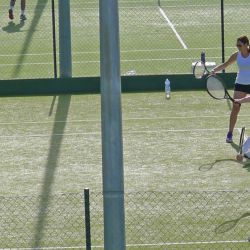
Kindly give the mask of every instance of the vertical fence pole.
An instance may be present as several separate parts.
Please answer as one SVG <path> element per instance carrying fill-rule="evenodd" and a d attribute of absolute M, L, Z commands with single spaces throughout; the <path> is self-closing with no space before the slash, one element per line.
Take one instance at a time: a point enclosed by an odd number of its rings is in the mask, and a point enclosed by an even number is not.
<path fill-rule="evenodd" d="M 68 0 L 59 0 L 58 2 L 59 16 L 59 52 L 60 58 L 59 56 L 60 66 L 60 77 L 63 78 L 71 78 L 72 76 L 72 65 L 71 44 L 71 32 L 70 11 L 70 1 Z"/>
<path fill-rule="evenodd" d="M 56 36 L 55 19 L 55 7 L 54 0 L 51 0 L 51 4 L 52 18 L 52 31 L 53 49 L 53 56 L 54 74 L 54 78 L 57 79 L 57 55 L 56 40 Z M 53 110 L 56 99 L 56 95 L 54 95 L 52 101 L 50 108 L 49 115 L 50 117 L 52 114 Z"/>
<path fill-rule="evenodd" d="M 222 55 L 222 63 L 226 62 L 225 61 L 225 45 L 224 30 L 224 0 L 221 0 L 221 39 Z M 223 73 L 225 73 L 225 70 L 223 70 Z"/>
<path fill-rule="evenodd" d="M 57 78 L 57 55 L 56 40 L 56 36 L 55 19 L 55 7 L 54 0 L 51 0 L 52 17 L 52 28 L 53 44 L 53 55 L 54 71 L 54 78 Z"/>
<path fill-rule="evenodd" d="M 86 243 L 86 250 L 91 250 L 91 232 L 90 215 L 90 208 L 89 193 L 89 189 L 84 189 L 84 198 L 85 214 L 85 227 Z"/>
<path fill-rule="evenodd" d="M 101 108 L 102 130 L 102 155 L 103 177 L 103 193 L 104 215 L 104 250 L 123 250 L 126 248 L 125 239 L 125 222 L 124 199 L 123 147 L 122 142 L 122 122 L 121 97 L 120 55 L 118 0 L 99 0 L 100 12 L 100 34 L 101 88 Z"/>

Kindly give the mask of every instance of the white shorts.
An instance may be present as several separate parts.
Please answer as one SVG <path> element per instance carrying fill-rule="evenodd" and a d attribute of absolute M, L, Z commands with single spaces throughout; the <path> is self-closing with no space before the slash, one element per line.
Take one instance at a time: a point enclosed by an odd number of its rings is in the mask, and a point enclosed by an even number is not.
<path fill-rule="evenodd" d="M 250 159 L 250 137 L 248 137 L 246 141 L 244 143 L 242 148 L 242 152 L 244 155 L 245 156 Z"/>

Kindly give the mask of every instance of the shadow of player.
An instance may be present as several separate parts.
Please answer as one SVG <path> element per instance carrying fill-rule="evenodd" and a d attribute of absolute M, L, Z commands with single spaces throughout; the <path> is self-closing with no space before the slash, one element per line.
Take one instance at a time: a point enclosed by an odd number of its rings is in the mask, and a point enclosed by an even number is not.
<path fill-rule="evenodd" d="M 7 26 L 3 27 L 2 30 L 8 33 L 11 33 L 24 32 L 21 30 L 25 24 L 25 22 L 23 21 L 19 21 L 21 22 L 17 24 L 12 21 L 10 21 Z"/>

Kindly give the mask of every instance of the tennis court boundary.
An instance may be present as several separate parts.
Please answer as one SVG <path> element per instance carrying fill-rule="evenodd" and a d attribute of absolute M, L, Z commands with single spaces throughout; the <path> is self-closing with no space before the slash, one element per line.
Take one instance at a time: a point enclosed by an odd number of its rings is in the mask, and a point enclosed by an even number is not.
<path fill-rule="evenodd" d="M 196 245 L 223 244 L 239 244 L 246 243 L 250 244 L 250 241 L 248 240 L 233 240 L 231 241 L 207 241 L 187 242 L 169 242 L 163 243 L 141 244 L 127 244 L 126 247 L 150 247 L 157 246 L 155 247 L 163 246 L 167 246 L 180 245 L 178 246 L 185 245 Z M 56 250 L 63 249 L 86 249 L 86 246 L 72 246 L 70 247 L 47 247 L 27 248 L 0 248 L 0 250 L 47 250 L 58 249 Z M 103 246 L 92 246 L 93 249 L 97 249 L 104 248 Z"/>
<path fill-rule="evenodd" d="M 173 24 L 168 17 L 162 8 L 158 6 L 159 10 L 161 14 L 167 22 L 168 24 L 171 28 L 174 33 L 179 41 L 183 47 L 184 49 L 188 49 L 187 46 L 179 34 L 175 28 Z"/>

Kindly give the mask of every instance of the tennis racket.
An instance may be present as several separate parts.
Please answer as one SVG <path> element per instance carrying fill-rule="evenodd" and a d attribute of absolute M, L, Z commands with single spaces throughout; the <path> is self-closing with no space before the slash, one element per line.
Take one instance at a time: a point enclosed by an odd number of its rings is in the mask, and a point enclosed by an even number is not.
<path fill-rule="evenodd" d="M 245 213 L 241 216 L 238 218 L 234 220 L 227 221 L 218 226 L 215 230 L 215 233 L 218 234 L 224 233 L 232 229 L 238 224 L 241 219 L 245 218 L 250 216 L 250 212 L 247 212 Z"/>
<path fill-rule="evenodd" d="M 244 157 L 243 152 L 244 137 L 245 131 L 245 127 L 242 127 L 240 136 L 239 147 L 239 151 L 236 157 L 237 161 L 242 162 Z"/>
<path fill-rule="evenodd" d="M 229 94 L 225 86 L 224 82 L 221 78 L 216 75 L 211 75 L 207 77 L 206 84 L 206 88 L 208 93 L 211 97 L 215 99 L 220 100 L 226 99 L 231 101 L 234 102 L 235 102 L 234 100 Z"/>
<path fill-rule="evenodd" d="M 206 75 L 210 73 L 205 64 L 205 62 L 199 61 L 197 61 L 194 66 L 193 70 L 193 74 L 196 79 L 201 79 L 205 77 Z"/>
<path fill-rule="evenodd" d="M 56 99 L 56 96 L 53 96 L 52 102 L 50 108 L 49 112 L 49 116 L 51 116 L 53 111 Z"/>
<path fill-rule="evenodd" d="M 244 142 L 245 128 L 246 127 L 242 127 L 240 136 L 239 147 L 239 154 L 242 154 L 242 151 Z"/>

